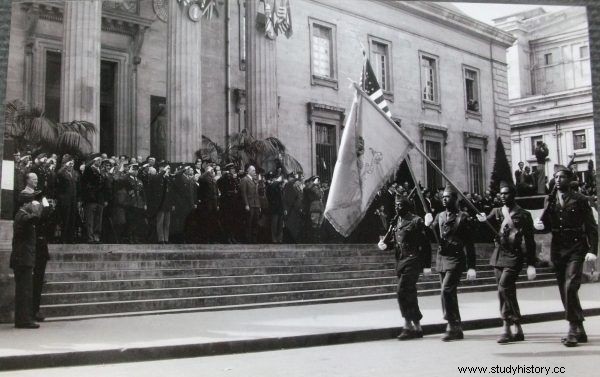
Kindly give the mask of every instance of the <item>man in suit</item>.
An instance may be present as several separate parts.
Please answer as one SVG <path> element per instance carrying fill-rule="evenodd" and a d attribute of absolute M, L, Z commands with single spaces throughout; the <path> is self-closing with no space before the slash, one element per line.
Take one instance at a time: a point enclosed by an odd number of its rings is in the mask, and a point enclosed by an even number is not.
<path fill-rule="evenodd" d="M 261 210 L 259 197 L 258 194 L 258 185 L 257 181 L 256 170 L 254 166 L 250 165 L 247 169 L 247 173 L 240 183 L 240 189 L 243 205 L 246 212 L 246 242 L 251 243 L 256 243 L 258 232 L 258 222 Z"/>
<path fill-rule="evenodd" d="M 397 194 L 395 201 L 397 215 L 393 220 L 387 233 L 378 245 L 380 250 L 385 250 L 393 246 L 395 250 L 396 266 L 396 271 L 398 278 L 397 297 L 401 314 L 405 320 L 405 324 L 401 333 L 398 337 L 399 340 L 405 340 L 424 337 L 420 322 L 423 317 L 418 304 L 416 285 L 421 271 L 426 275 L 431 274 L 431 247 L 424 232 L 425 228 L 422 219 L 411 212 L 409 199 Z"/>
<path fill-rule="evenodd" d="M 105 184 L 105 179 L 100 169 L 102 158 L 96 155 L 87 165 L 81 179 L 81 195 L 84 208 L 87 243 L 99 243 L 102 232 L 103 209 L 108 205 L 105 193 L 106 189 Z"/>
<path fill-rule="evenodd" d="M 215 242 L 217 239 L 220 221 L 218 212 L 219 210 L 218 199 L 219 193 L 215 176 L 214 166 L 210 164 L 206 166 L 206 171 L 198 178 L 198 198 L 200 214 L 202 218 L 198 219 L 201 226 L 200 232 L 201 234 L 200 240 L 204 243 L 209 242 Z"/>
<path fill-rule="evenodd" d="M 518 187 L 522 180 L 522 176 L 524 172 L 524 164 L 521 160 L 518 164 L 518 168 L 514 173 L 515 179 L 515 183 Z"/>
<path fill-rule="evenodd" d="M 459 210 L 458 201 L 458 194 L 455 188 L 449 185 L 444 190 L 442 196 L 442 204 L 446 210 L 436 215 L 435 220 L 430 213 L 425 216 L 425 226 L 431 226 L 432 230 L 438 233 L 440 242 L 436 263 L 436 270 L 440 273 L 441 287 L 441 298 L 444 317 L 448 324 L 446 332 L 442 339 L 444 341 L 463 339 L 463 335 L 457 295 L 457 289 L 463 272 L 467 269 L 467 280 L 474 280 L 476 276 L 475 268 L 476 258 L 474 246 L 471 237 L 472 229 L 468 214 Z"/>
<path fill-rule="evenodd" d="M 35 265 L 36 253 L 36 226 L 42 214 L 42 205 L 38 202 L 33 200 L 35 195 L 31 193 L 21 193 L 20 198 L 25 202 L 17 212 L 13 225 L 13 231 L 12 252 L 10 258 L 10 267 L 14 270 L 15 284 L 15 327 L 20 328 L 39 328 L 39 325 L 34 321 L 33 302 L 33 270 Z"/>
<path fill-rule="evenodd" d="M 147 207 L 146 202 L 146 197 L 143 182 L 138 178 L 139 164 L 130 164 L 128 174 L 125 184 L 127 189 L 127 204 L 125 208 L 125 212 L 127 223 L 127 231 L 129 243 L 140 243 L 147 236 L 146 217 L 146 211 Z"/>
<path fill-rule="evenodd" d="M 516 191 L 514 187 L 503 181 L 500 184 L 500 195 L 503 206 L 494 208 L 487 217 L 484 212 L 477 215 L 478 220 L 483 223 L 489 221 L 495 228 L 499 228 L 499 235 L 495 240 L 495 248 L 490 260 L 490 265 L 494 267 L 495 276 L 498 288 L 498 295 L 500 302 L 500 310 L 503 323 L 503 332 L 497 343 L 505 343 L 524 340 L 524 335 L 521 326 L 521 315 L 517 299 L 516 282 L 524 262 L 528 264 L 527 273 L 529 280 L 535 279 L 536 246 L 534 238 L 533 221 L 529 212 L 517 205 L 515 201 Z M 512 324 L 516 327 L 514 336 L 511 329 Z M 523 242 L 525 246 L 525 252 L 522 248 Z"/>
<path fill-rule="evenodd" d="M 551 259 L 556 271 L 556 276 L 561 298 L 566 314 L 566 319 L 569 323 L 568 335 L 562 339 L 564 346 L 571 347 L 587 342 L 587 337 L 583 324 L 584 318 L 578 294 L 581 283 L 584 262 L 596 262 L 598 239 L 597 225 L 589 202 L 585 196 L 571 190 L 571 182 L 574 178 L 571 170 L 558 164 L 555 168 L 554 178 L 555 182 L 554 191 L 547 197 L 545 209 L 540 219 L 535 222 L 535 229 L 552 232 L 551 251 Z"/>

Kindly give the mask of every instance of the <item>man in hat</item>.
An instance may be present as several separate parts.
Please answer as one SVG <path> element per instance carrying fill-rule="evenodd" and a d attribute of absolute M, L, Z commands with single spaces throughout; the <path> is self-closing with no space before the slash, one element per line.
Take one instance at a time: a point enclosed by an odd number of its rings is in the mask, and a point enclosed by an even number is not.
<path fill-rule="evenodd" d="M 14 219 L 13 226 L 13 231 L 12 252 L 10 258 L 10 267 L 14 270 L 15 286 L 15 327 L 20 328 L 39 328 L 39 326 L 34 320 L 34 315 L 33 304 L 34 300 L 33 293 L 33 271 L 36 260 L 36 225 L 40 218 L 42 213 L 42 205 L 38 202 L 34 200 L 34 193 L 20 193 L 21 200 L 25 202 L 17 212 Z"/>
<path fill-rule="evenodd" d="M 323 219 L 324 206 L 323 201 L 324 192 L 321 188 L 319 176 L 312 176 L 307 180 L 303 190 L 304 212 L 306 214 L 305 229 L 306 241 L 312 243 L 320 243 L 320 229 Z"/>
<path fill-rule="evenodd" d="M 484 212 L 477 215 L 477 219 L 481 222 L 490 222 L 495 228 L 499 228 L 499 234 L 495 240 L 495 248 L 490 260 L 490 265 L 494 267 L 495 277 L 497 282 L 501 316 L 503 323 L 503 332 L 497 343 L 505 343 L 524 340 L 524 335 L 521 326 L 521 316 L 517 299 L 516 283 L 524 261 L 528 262 L 527 275 L 530 280 L 534 279 L 536 274 L 535 265 L 536 260 L 533 221 L 529 212 L 517 205 L 515 201 L 516 189 L 503 180 L 500 184 L 500 196 L 503 206 L 494 208 L 487 217 Z M 515 328 L 514 336 L 510 328 L 513 324 Z M 523 242 L 525 246 L 525 252 L 522 248 Z"/>
<path fill-rule="evenodd" d="M 394 246 L 396 262 L 396 272 L 398 277 L 397 298 L 402 316 L 405 320 L 405 324 L 401 333 L 398 337 L 399 340 L 405 340 L 424 337 L 420 322 L 422 316 L 418 303 L 416 286 L 421 270 L 427 277 L 431 272 L 431 247 L 424 232 L 425 228 L 422 219 L 412 213 L 409 200 L 401 195 L 396 195 L 395 199 L 396 215 L 391 224 L 387 233 L 378 244 L 379 249 L 384 250 Z"/>
<path fill-rule="evenodd" d="M 570 189 L 574 174 L 567 168 L 559 164 L 555 169 L 554 177 L 555 185 L 551 194 L 547 197 L 543 214 L 534 224 L 536 229 L 552 233 L 551 250 L 551 259 L 556 271 L 556 276 L 561 298 L 566 314 L 566 319 L 569 323 L 568 335 L 563 340 L 563 344 L 569 348 L 588 341 L 583 325 L 584 318 L 578 294 L 581 283 L 584 262 L 596 262 L 598 239 L 597 225 L 592 212 L 589 202 L 585 196 Z"/>
<path fill-rule="evenodd" d="M 441 285 L 441 298 L 444 317 L 448 324 L 445 335 L 441 339 L 445 341 L 463 339 L 463 335 L 457 295 L 457 289 L 463 272 L 467 269 L 467 280 L 474 280 L 476 276 L 475 268 L 476 262 L 476 254 L 471 236 L 472 230 L 468 214 L 459 210 L 458 201 L 458 194 L 455 188 L 449 185 L 444 190 L 442 196 L 442 204 L 446 210 L 436 215 L 435 220 L 430 213 L 425 216 L 425 225 L 430 227 L 439 234 L 440 241 L 436 263 L 436 270 L 440 273 Z"/>
<path fill-rule="evenodd" d="M 62 165 L 57 174 L 56 188 L 57 206 L 57 212 L 61 229 L 61 237 L 63 243 L 73 243 L 75 232 L 75 218 L 77 209 L 78 189 L 78 185 L 79 177 L 74 168 L 74 160 L 70 155 L 66 154 L 62 157 Z"/>
<path fill-rule="evenodd" d="M 284 223 L 284 237 L 287 241 L 285 242 L 296 243 L 302 240 L 303 227 L 303 192 L 301 187 L 298 183 L 298 174 L 292 172 L 288 174 L 287 182 L 283 188 Z"/>
<path fill-rule="evenodd" d="M 81 185 L 82 189 L 81 195 L 84 209 L 86 233 L 88 243 L 99 243 L 102 232 L 103 213 L 104 209 L 107 205 L 105 179 L 100 169 L 103 159 L 99 156 L 95 156 L 88 162 L 81 179 Z"/>
<path fill-rule="evenodd" d="M 261 208 L 258 193 L 258 184 L 255 166 L 251 165 L 247 169 L 247 173 L 245 177 L 241 179 L 240 186 L 241 197 L 243 206 L 246 213 L 245 234 L 247 243 L 256 243 L 258 234 L 258 222 L 260 215 Z"/>

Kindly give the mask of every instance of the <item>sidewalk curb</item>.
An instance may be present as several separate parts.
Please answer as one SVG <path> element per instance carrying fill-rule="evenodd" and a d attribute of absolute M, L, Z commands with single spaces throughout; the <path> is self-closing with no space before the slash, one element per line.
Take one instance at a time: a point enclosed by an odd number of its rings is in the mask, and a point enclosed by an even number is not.
<path fill-rule="evenodd" d="M 179 345 L 72 352 L 25 355 L 0 357 L 0 371 L 4 371 L 106 364 L 148 361 L 209 356 L 299 348 L 391 339 L 397 336 L 402 328 L 392 327 L 332 333 L 302 335 L 276 338 L 268 338 Z M 498 318 L 488 318 L 475 320 L 463 321 L 463 330 L 475 330 L 502 326 L 502 321 Z M 564 311 L 524 315 L 523 324 L 559 320 L 564 318 Z M 439 334 L 445 332 L 445 323 L 423 325 L 424 335 Z M 600 315 L 600 308 L 584 309 L 585 316 L 593 316 Z"/>

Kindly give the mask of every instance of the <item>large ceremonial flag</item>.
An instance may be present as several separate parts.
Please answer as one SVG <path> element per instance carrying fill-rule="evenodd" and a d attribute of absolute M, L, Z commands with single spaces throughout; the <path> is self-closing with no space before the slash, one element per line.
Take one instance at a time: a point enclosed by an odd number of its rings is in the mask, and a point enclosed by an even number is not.
<path fill-rule="evenodd" d="M 383 185 L 395 172 L 400 164 L 414 144 L 410 139 L 386 114 L 368 95 L 355 84 L 356 94 L 349 116 L 346 122 L 334 171 L 329 195 L 325 211 L 325 216 L 336 230 L 346 238 L 362 219 L 376 194 Z"/>

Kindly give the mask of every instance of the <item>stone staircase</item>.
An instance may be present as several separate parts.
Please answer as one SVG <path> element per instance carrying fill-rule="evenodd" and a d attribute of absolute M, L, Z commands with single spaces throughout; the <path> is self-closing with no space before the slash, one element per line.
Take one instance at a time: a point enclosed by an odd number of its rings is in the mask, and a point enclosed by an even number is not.
<path fill-rule="evenodd" d="M 396 287 L 393 253 L 381 252 L 373 245 L 50 245 L 52 259 L 48 265 L 46 276 L 47 283 L 42 299 L 42 313 L 50 319 L 71 319 L 93 317 L 193 311 L 218 310 L 394 298 Z M 496 289 L 492 268 L 486 263 L 491 251 L 491 245 L 477 245 L 478 259 L 478 279 L 472 282 L 463 281 L 459 291 L 491 290 Z M 518 285 L 526 287 L 554 284 L 554 274 L 548 269 L 539 269 L 536 280 L 528 282 L 523 272 Z M 428 277 L 421 276 L 418 286 L 420 296 L 439 294 L 439 278 L 435 274 Z"/>

